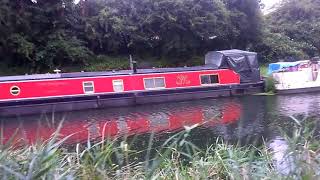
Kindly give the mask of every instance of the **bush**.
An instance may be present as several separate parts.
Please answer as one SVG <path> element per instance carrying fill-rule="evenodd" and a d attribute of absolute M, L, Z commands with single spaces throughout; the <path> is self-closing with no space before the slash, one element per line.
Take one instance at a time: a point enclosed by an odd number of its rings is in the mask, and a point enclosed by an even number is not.
<path fill-rule="evenodd" d="M 98 55 L 95 59 L 91 60 L 87 66 L 85 67 L 84 68 L 85 71 L 101 71 L 114 70 L 125 69 L 129 69 L 130 65 L 129 64 L 129 58 L 127 57 L 114 57 L 102 55 Z"/>
<path fill-rule="evenodd" d="M 267 76 L 265 79 L 265 92 L 272 93 L 276 92 L 275 83 L 276 83 L 274 78 L 271 76 Z"/>

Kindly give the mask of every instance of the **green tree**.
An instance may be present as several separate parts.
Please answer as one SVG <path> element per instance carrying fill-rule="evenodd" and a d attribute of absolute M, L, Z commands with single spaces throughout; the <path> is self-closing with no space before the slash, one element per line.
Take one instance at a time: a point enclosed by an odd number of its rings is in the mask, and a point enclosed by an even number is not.
<path fill-rule="evenodd" d="M 50 69 L 71 63 L 83 63 L 89 59 L 90 51 L 85 47 L 83 42 L 77 39 L 76 27 L 74 25 L 76 22 L 77 16 L 73 13 L 75 5 L 72 0 L 54 1 L 39 0 L 35 2 L 26 0 L 22 1 L 11 1 L 1 0 L 1 9 L 5 9 L 7 11 L 2 11 L 1 19 L 4 19 L 0 30 L 1 32 L 0 39 L 2 54 L 10 66 L 21 66 L 27 68 L 31 72 L 37 72 L 46 71 L 49 67 Z"/>
<path fill-rule="evenodd" d="M 248 49 L 252 48 L 257 43 L 261 40 L 262 26 L 262 16 L 261 12 L 260 7 L 261 6 L 260 1 L 245 0 L 225 0 L 225 3 L 230 11 L 230 15 L 231 21 L 229 24 L 231 25 L 230 29 L 232 30 L 229 36 L 230 37 L 229 41 L 231 44 L 231 48 Z"/>
<path fill-rule="evenodd" d="M 284 0 L 278 9 L 273 12 L 267 16 L 266 21 L 269 34 L 265 34 L 265 40 L 270 42 L 265 44 L 268 48 L 272 49 L 273 52 L 265 54 L 265 55 L 269 56 L 269 60 L 274 60 L 278 58 L 295 59 L 293 60 L 319 55 L 320 51 L 320 1 L 314 0 Z M 271 34 L 274 37 L 270 37 Z M 276 37 L 281 37 L 280 39 Z M 276 51 L 278 53 L 273 53 Z"/>
<path fill-rule="evenodd" d="M 184 57 L 203 53 L 208 50 L 218 49 L 239 48 L 245 49 L 248 48 L 258 41 L 258 37 L 260 33 L 261 14 L 258 1 L 230 0 L 227 1 L 215 0 L 133 0 L 129 1 L 125 0 L 109 0 L 107 1 L 87 1 L 80 4 L 86 7 L 87 12 L 95 12 L 100 8 L 99 13 L 88 13 L 85 20 L 86 24 L 87 39 L 90 41 L 95 52 L 123 53 L 127 53 L 131 52 L 139 54 L 150 53 L 157 56 L 171 56 Z"/>
<path fill-rule="evenodd" d="M 139 56 L 171 57 L 178 59 L 177 64 L 183 62 L 185 58 L 203 54 L 209 50 L 217 50 L 234 48 L 251 49 L 257 45 L 261 37 L 261 14 L 259 0 L 82 0 L 76 5 L 73 0 L 21 0 L 17 1 L 5 0 L 0 0 L 0 58 L 11 67 L 24 67 L 30 72 L 43 72 L 58 67 L 84 65 L 97 58 L 113 55 L 124 55 L 133 54 Z"/>

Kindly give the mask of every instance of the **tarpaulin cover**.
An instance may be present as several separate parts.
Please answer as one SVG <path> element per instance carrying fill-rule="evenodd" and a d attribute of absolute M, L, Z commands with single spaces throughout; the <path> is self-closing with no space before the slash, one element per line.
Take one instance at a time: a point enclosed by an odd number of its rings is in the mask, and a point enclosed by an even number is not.
<path fill-rule="evenodd" d="M 298 61 L 294 62 L 281 62 L 273 63 L 269 64 L 268 71 L 269 76 L 271 73 L 280 71 L 289 67 L 291 67 L 296 66 L 302 63 L 304 63 L 307 61 Z"/>
<path fill-rule="evenodd" d="M 257 57 L 257 53 L 233 49 L 234 50 L 214 51 L 208 52 L 205 57 L 205 64 L 208 65 L 212 65 L 216 66 L 220 68 L 232 69 L 240 75 L 240 77 L 241 83 L 250 82 L 256 82 L 260 81 L 260 71 L 258 62 Z"/>

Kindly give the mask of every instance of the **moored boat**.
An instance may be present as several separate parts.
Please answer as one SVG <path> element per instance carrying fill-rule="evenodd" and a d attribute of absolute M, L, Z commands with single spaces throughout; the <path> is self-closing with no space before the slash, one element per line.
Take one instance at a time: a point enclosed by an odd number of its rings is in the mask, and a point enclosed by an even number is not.
<path fill-rule="evenodd" d="M 320 59 L 316 57 L 309 60 L 305 60 L 293 62 L 281 62 L 273 63 L 269 64 L 269 68 L 268 72 L 273 78 L 275 82 L 275 89 L 278 94 L 299 93 L 311 92 L 320 91 L 320 78 L 318 74 L 319 70 L 319 63 L 318 65 Z"/>
<path fill-rule="evenodd" d="M 250 94 L 263 91 L 263 83 L 260 78 L 260 73 L 256 53 L 238 50 L 227 50 L 206 53 L 205 66 L 174 68 L 169 68 L 137 69 L 117 71 L 68 73 L 44 74 L 0 77 L 0 116 L 8 116 L 26 114 L 42 113 L 58 111 L 68 111 L 95 108 L 126 106 L 140 104 L 187 100 L 237 95 Z"/>

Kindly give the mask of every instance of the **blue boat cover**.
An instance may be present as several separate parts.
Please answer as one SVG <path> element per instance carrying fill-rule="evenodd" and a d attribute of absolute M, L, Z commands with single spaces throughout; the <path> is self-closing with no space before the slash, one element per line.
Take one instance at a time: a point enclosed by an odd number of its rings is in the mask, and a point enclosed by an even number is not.
<path fill-rule="evenodd" d="M 297 61 L 295 62 L 281 62 L 273 63 L 269 64 L 268 71 L 268 75 L 269 75 L 274 72 L 280 71 L 286 68 L 296 66 L 301 63 L 305 61 Z"/>

